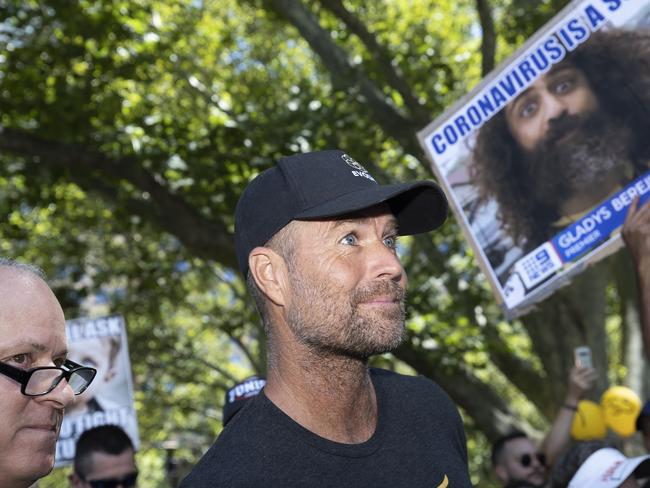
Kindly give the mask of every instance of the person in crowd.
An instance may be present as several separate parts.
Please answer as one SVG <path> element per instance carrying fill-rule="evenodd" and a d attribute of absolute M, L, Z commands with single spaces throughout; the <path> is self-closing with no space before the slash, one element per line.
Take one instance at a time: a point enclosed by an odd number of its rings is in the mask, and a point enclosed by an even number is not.
<path fill-rule="evenodd" d="M 479 130 L 473 152 L 472 175 L 483 201 L 494 199 L 499 204 L 498 216 L 505 229 L 517 244 L 527 250 L 533 249 L 585 214 L 594 206 L 622 187 L 626 183 L 648 170 L 650 158 L 650 118 L 647 111 L 650 101 L 650 31 L 645 29 L 633 30 L 612 29 L 595 33 L 584 43 L 546 73 L 542 75 Z"/>
<path fill-rule="evenodd" d="M 232 420 L 182 484 L 185 488 L 266 486 L 271 488 L 292 486 L 327 487 L 470 487 L 465 437 L 460 415 L 448 396 L 433 381 L 420 377 L 409 377 L 367 366 L 370 356 L 394 350 L 404 337 L 406 275 L 398 256 L 397 236 L 428 232 L 440 226 L 447 216 L 447 201 L 437 185 L 429 181 L 380 185 L 364 167 L 343 151 L 331 150 L 288 156 L 252 180 L 241 196 L 235 212 L 235 242 L 240 269 L 257 304 L 267 335 L 267 384 Z"/>
<path fill-rule="evenodd" d="M 569 373 L 567 391 L 564 402 L 557 414 L 548 433 L 542 442 L 540 448 L 536 447 L 534 442 L 524 433 L 520 431 L 515 431 L 500 438 L 493 444 L 491 460 L 494 474 L 503 487 L 511 488 L 515 486 L 531 486 L 537 488 L 544 487 L 547 481 L 548 468 L 553 465 L 560 454 L 569 446 L 571 427 L 579 402 L 595 383 L 597 375 L 593 368 L 574 366 Z"/>
<path fill-rule="evenodd" d="M 118 425 L 104 425 L 84 431 L 77 441 L 74 460 L 74 469 L 69 478 L 71 488 L 135 488 L 137 484 L 138 472 L 136 465 L 134 447 L 130 438 Z"/>
<path fill-rule="evenodd" d="M 647 452 L 650 452 L 650 400 L 647 400 L 643 406 L 637 418 L 636 423 L 636 429 L 641 433 L 643 441 L 644 446 Z"/>
<path fill-rule="evenodd" d="M 43 273 L 34 267 L 3 258 L 0 262 L 0 412 L 0 488 L 26 488 L 50 472 L 54 466 L 55 448 L 65 408 L 72 404 L 76 394 L 81 394 L 94 378 L 95 369 L 83 367 L 67 360 L 65 321 L 62 309 L 54 294 L 45 282 Z"/>
<path fill-rule="evenodd" d="M 515 486 L 527 485 L 537 488 L 543 487 L 547 479 L 546 466 L 546 456 L 542 451 L 538 450 L 533 441 L 523 432 L 517 430 L 499 438 L 492 446 L 491 462 L 494 473 L 501 486 L 508 488 Z"/>
<path fill-rule="evenodd" d="M 253 375 L 238 383 L 227 391 L 224 402 L 222 418 L 222 425 L 225 427 L 228 422 L 241 410 L 248 401 L 259 393 L 267 382 L 264 378 Z"/>
<path fill-rule="evenodd" d="M 628 458 L 611 444 L 604 441 L 584 441 L 575 444 L 559 459 L 550 476 L 550 488 L 635 488 L 643 486 L 647 481 L 641 481 L 650 475 L 650 455 Z"/>

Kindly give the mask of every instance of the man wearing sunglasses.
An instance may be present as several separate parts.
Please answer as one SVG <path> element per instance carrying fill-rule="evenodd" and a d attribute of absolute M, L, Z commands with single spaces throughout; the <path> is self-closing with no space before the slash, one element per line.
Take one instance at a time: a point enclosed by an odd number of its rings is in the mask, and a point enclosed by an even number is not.
<path fill-rule="evenodd" d="M 70 476 L 70 484 L 72 488 L 135 488 L 138 475 L 135 460 L 133 444 L 128 436 L 120 427 L 113 425 L 105 425 L 86 430 L 77 440 L 74 462 L 74 471 Z"/>
<path fill-rule="evenodd" d="M 492 452 L 492 464 L 496 476 L 503 486 L 507 488 L 517 487 L 543 487 L 547 479 L 545 454 L 537 451 L 535 446 L 525 433 L 516 431 L 499 439 L 494 445 Z"/>
<path fill-rule="evenodd" d="M 26 488 L 51 471 L 54 463 L 55 446 L 65 408 L 73 402 L 76 394 L 82 393 L 94 378 L 95 370 L 78 365 L 65 359 L 67 354 L 64 316 L 61 307 L 53 293 L 43 279 L 42 272 L 35 268 L 4 259 L 0 260 L 0 488 Z"/>

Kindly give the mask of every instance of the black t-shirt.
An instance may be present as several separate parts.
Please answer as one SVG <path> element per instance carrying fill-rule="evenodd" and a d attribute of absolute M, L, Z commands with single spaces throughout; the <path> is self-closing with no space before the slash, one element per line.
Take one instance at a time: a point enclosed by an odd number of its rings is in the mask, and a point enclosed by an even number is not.
<path fill-rule="evenodd" d="M 375 434 L 362 444 L 343 444 L 330 441 L 318 436 L 296 423 L 269 400 L 263 391 L 249 402 L 228 424 L 217 440 L 182 483 L 180 488 L 222 487 L 226 488 L 261 487 L 317 487 L 356 488 L 364 487 L 417 488 L 470 487 L 467 465 L 466 441 L 459 413 L 449 398 L 435 383 L 422 377 L 405 376 L 382 370 L 370 369 L 378 403 L 378 420 Z"/>

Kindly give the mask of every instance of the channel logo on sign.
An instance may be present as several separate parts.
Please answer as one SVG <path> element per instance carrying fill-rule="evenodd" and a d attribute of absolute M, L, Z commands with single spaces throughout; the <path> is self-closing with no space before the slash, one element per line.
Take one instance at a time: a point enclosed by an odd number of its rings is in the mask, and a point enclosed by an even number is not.
<path fill-rule="evenodd" d="M 546 242 L 518 261 L 515 265 L 515 271 L 518 272 L 526 288 L 531 289 L 562 268 L 562 262 L 557 252 L 550 242 Z"/>

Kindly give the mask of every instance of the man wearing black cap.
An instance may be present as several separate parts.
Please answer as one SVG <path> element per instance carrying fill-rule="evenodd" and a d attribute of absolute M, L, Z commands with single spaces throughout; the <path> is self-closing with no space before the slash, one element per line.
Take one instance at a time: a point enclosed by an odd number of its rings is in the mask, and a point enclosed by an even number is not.
<path fill-rule="evenodd" d="M 266 388 L 245 404 L 181 486 L 186 487 L 409 487 L 470 487 L 465 439 L 460 416 L 449 398 L 435 383 L 420 377 L 409 377 L 368 367 L 368 357 L 390 351 L 401 343 L 404 331 L 406 275 L 396 254 L 396 237 L 434 230 L 446 220 L 447 201 L 437 185 L 428 181 L 380 186 L 360 164 L 342 151 L 323 151 L 284 158 L 252 181 L 241 196 L 236 210 L 235 239 L 240 268 L 256 301 L 268 338 L 268 370 Z"/>

